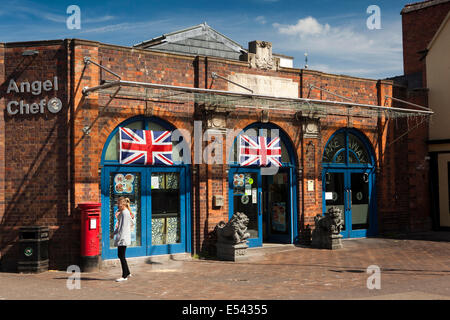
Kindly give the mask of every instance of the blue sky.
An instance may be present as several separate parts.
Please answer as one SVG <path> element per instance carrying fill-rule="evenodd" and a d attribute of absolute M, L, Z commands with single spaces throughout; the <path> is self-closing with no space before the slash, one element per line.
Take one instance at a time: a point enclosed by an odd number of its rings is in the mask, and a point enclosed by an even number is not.
<path fill-rule="evenodd" d="M 312 1 L 276 0 L 180 1 L 176 0 L 158 1 L 83 1 L 79 0 L 63 1 L 24 1 L 2 0 L 0 10 L 0 42 L 78 38 L 128 46 L 173 31 L 206 22 L 212 27 L 247 48 L 248 42 L 255 40 L 264 40 L 273 42 L 273 52 L 294 56 L 294 67 L 300 68 L 304 67 L 304 53 L 308 52 L 308 65 L 310 69 L 340 74 L 379 79 L 403 74 L 401 20 L 400 10 L 411 1 L 391 0 L 376 1 L 354 0 L 324 0 Z M 81 10 L 81 30 L 69 30 L 66 25 L 66 19 L 70 16 L 66 12 L 68 5 L 77 4 Z M 366 11 L 370 5 L 378 5 L 381 11 L 381 29 L 369 30 L 365 24 L 370 15 Z"/>

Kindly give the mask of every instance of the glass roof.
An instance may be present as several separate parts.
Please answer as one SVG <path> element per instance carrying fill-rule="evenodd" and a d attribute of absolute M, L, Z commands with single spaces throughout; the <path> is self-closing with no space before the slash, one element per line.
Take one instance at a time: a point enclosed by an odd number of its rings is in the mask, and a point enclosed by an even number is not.
<path fill-rule="evenodd" d="M 217 90 L 184 87 L 132 81 L 116 80 L 94 87 L 82 89 L 85 95 L 94 92 L 108 95 L 112 98 L 119 97 L 126 97 L 139 99 L 154 100 L 160 102 L 170 102 L 193 103 L 209 108 L 221 108 L 229 110 L 235 110 L 239 108 L 251 108 L 260 109 L 294 111 L 298 112 L 301 111 L 302 115 L 318 117 L 332 115 L 393 118 L 406 117 L 429 116 L 434 113 L 430 110 L 421 110 L 353 103 L 349 102 L 298 98 L 278 97 L 254 94 L 252 93 L 241 93 Z"/>

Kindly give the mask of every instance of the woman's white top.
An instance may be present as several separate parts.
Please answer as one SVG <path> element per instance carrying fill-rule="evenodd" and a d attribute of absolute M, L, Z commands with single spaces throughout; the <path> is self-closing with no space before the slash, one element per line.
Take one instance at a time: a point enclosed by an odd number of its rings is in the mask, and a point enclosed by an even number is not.
<path fill-rule="evenodd" d="M 114 245 L 117 246 L 130 246 L 131 244 L 131 228 L 132 220 L 130 212 L 126 207 L 118 216 L 117 218 L 118 220 L 117 227 L 114 231 L 115 238 L 114 239 Z"/>

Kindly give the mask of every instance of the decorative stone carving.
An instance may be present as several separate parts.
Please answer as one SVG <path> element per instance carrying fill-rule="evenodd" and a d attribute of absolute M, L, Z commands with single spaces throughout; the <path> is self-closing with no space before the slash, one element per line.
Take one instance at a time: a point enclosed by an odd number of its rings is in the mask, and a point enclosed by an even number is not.
<path fill-rule="evenodd" d="M 206 124 L 206 129 L 213 129 L 226 132 L 225 131 L 227 127 L 227 118 L 231 110 L 229 108 L 213 107 L 209 107 L 203 106 L 203 108 L 201 108 L 201 112 L 203 113 Z"/>
<path fill-rule="evenodd" d="M 248 60 L 250 67 L 255 68 L 266 70 L 279 70 L 280 59 L 272 57 L 272 46 L 271 42 L 263 41 L 253 41 L 249 43 L 249 47 Z"/>
<path fill-rule="evenodd" d="M 217 252 L 217 257 L 222 260 L 235 261 L 246 259 L 247 239 L 251 236 L 247 231 L 247 227 L 249 220 L 245 214 L 237 211 L 231 218 L 227 224 L 223 220 L 216 226 L 217 240 L 216 246 Z"/>
<path fill-rule="evenodd" d="M 305 113 L 300 111 L 296 115 L 297 120 L 301 121 L 302 126 L 302 130 L 304 138 L 319 138 L 320 134 L 320 120 L 322 116 L 316 113 L 312 112 Z"/>
<path fill-rule="evenodd" d="M 342 235 L 340 233 L 343 227 L 343 222 L 341 214 L 343 212 L 337 207 L 334 206 L 329 208 L 328 212 L 325 213 L 325 217 L 319 214 L 314 218 L 315 222 L 315 228 L 312 233 L 312 246 L 317 248 L 332 249 L 339 249 L 343 247 L 341 239 L 342 239 Z"/>
<path fill-rule="evenodd" d="M 212 113 L 207 119 L 207 128 L 210 129 L 222 129 L 226 128 L 226 114 L 222 113 Z"/>
<path fill-rule="evenodd" d="M 305 119 L 303 123 L 303 134 L 305 138 L 318 138 L 319 136 L 319 121 L 314 119 Z"/>

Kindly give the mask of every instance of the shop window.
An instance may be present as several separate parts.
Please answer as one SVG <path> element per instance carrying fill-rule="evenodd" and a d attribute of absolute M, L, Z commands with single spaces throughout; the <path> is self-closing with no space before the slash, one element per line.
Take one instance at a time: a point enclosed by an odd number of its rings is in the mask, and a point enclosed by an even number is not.
<path fill-rule="evenodd" d="M 180 243 L 180 198 L 179 177 L 179 173 L 166 173 L 152 173 L 151 179 L 152 199 L 151 197 L 152 207 L 152 245 L 158 245 Z"/>
<path fill-rule="evenodd" d="M 141 246 L 141 192 L 140 188 L 141 184 L 141 177 L 140 173 L 132 172 L 134 173 L 125 173 L 122 172 L 118 173 L 110 173 L 110 201 L 109 228 L 110 235 L 113 234 L 116 227 L 117 219 L 114 214 L 118 211 L 118 199 L 121 197 L 126 197 L 130 199 L 130 205 L 132 213 L 135 217 L 131 227 L 131 243 L 130 247 Z M 110 248 L 114 248 L 114 238 L 110 238 Z"/>

